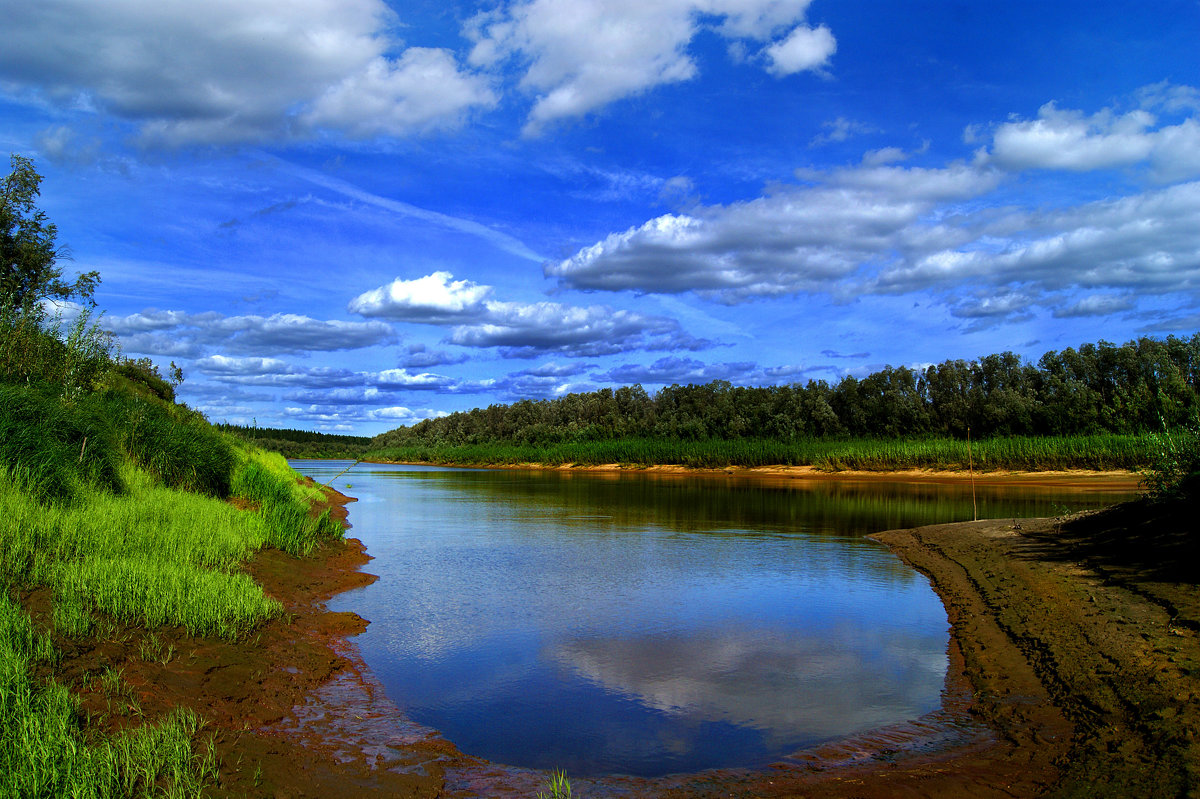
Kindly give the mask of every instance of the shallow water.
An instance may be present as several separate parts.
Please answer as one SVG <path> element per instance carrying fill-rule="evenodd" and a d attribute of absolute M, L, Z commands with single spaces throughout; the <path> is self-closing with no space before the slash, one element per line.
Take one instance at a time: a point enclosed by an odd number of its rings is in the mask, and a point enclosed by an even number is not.
<path fill-rule="evenodd" d="M 939 707 L 947 664 L 948 625 L 943 607 L 926 580 L 865 535 L 882 529 L 972 518 L 970 486 L 880 482 L 796 481 L 615 473 L 451 469 L 360 464 L 336 479 L 335 487 L 360 500 L 349 507 L 354 536 L 366 543 L 377 584 L 336 597 L 330 609 L 354 611 L 372 622 L 355 642 L 392 700 L 413 720 L 438 730 L 466 753 L 514 766 L 565 769 L 572 777 L 616 773 L 650 776 L 712 768 L 764 765 L 808 745 L 919 717 Z M 979 517 L 1042 516 L 1117 502 L 1128 495 L 1023 487 L 979 488 Z M 294 461 L 293 466 L 323 483 L 337 475 L 348 462 Z"/>

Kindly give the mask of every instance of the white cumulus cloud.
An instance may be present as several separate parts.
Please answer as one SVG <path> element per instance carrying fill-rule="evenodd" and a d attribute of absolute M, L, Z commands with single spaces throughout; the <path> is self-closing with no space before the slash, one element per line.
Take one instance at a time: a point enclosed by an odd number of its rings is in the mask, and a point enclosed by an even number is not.
<path fill-rule="evenodd" d="M 400 279 L 357 296 L 349 305 L 351 312 L 396 321 L 452 327 L 446 341 L 463 347 L 499 348 L 506 357 L 533 357 L 548 353 L 559 353 L 572 357 L 589 357 L 638 349 L 702 349 L 712 343 L 688 335 L 676 320 L 602 306 L 575 306 L 552 302 L 525 303 L 490 299 L 494 288 L 455 278 L 450 272 L 439 271 L 413 280 Z"/>
<path fill-rule="evenodd" d="M 767 69 L 774 75 L 782 76 L 804 71 L 819 69 L 825 65 L 836 51 L 836 40 L 828 27 L 823 25 L 816 28 L 797 26 L 785 39 L 766 48 L 764 53 L 769 62 Z"/>
<path fill-rule="evenodd" d="M 691 80 L 699 68 L 687 49 L 693 38 L 706 27 L 729 39 L 766 41 L 787 31 L 789 35 L 767 49 L 771 72 L 782 75 L 823 66 L 837 45 L 828 27 L 811 28 L 802 23 L 810 0 L 588 0 L 522 0 L 476 16 L 467 24 L 466 33 L 475 43 L 469 59 L 474 66 L 491 68 L 512 60 L 524 70 L 518 85 L 536 97 L 525 130 L 533 135 L 552 121 L 586 114 L 614 101 L 639 94 L 655 86 Z"/>
<path fill-rule="evenodd" d="M 400 20 L 383 0 L 211 0 L 203 3 L 144 0 L 41 0 L 35 3 L 5 3 L 4 45 L 0 50 L 0 83 L 9 93 L 32 92 L 51 103 L 106 112 L 138 123 L 145 141 L 170 145 L 256 141 L 290 135 L 306 136 L 321 127 L 358 136 L 407 133 L 456 122 L 470 109 L 491 107 L 497 101 L 485 78 L 458 65 L 450 51 L 405 47 L 393 34 Z"/>
<path fill-rule="evenodd" d="M 1078 110 L 1062 109 L 1052 102 L 1041 106 L 1036 119 L 1009 121 L 995 128 L 990 150 L 982 152 L 982 157 L 1005 169 L 1048 169 L 1083 171 L 1149 164 L 1153 178 L 1166 182 L 1200 175 L 1200 125 L 1194 117 L 1187 117 L 1175 124 L 1164 124 L 1151 110 L 1191 110 L 1177 98 L 1189 96 L 1188 87 L 1159 87 L 1164 91 L 1145 95 L 1147 108 L 1138 108 L 1122 114 L 1108 108 L 1089 116 Z"/>
<path fill-rule="evenodd" d="M 451 272 L 437 271 L 429 275 L 410 280 L 397 278 L 387 285 L 363 293 L 351 300 L 348 306 L 349 311 L 368 317 L 383 318 L 398 321 L 438 324 L 477 317 L 486 312 L 484 301 L 492 292 L 492 288 L 464 280 L 454 280 Z"/>

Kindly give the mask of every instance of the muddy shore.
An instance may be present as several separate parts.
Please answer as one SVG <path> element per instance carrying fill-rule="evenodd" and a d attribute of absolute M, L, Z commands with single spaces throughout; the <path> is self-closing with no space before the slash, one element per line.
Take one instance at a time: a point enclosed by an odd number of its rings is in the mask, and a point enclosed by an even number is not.
<path fill-rule="evenodd" d="M 658 779 L 609 778 L 572 781 L 576 796 L 716 797 L 1069 796 L 1187 796 L 1200 791 L 1200 602 L 1196 589 L 1198 561 L 1189 509 L 1135 504 L 1107 512 L 1063 519 L 986 521 L 891 531 L 874 536 L 929 579 L 945 604 L 952 629 L 943 709 L 913 722 L 807 750 L 766 769 L 715 771 Z M 301 561 L 273 550 L 260 553 L 247 569 L 285 607 L 287 613 L 236 645 L 159 630 L 156 645 L 174 653 L 163 662 L 144 659 L 146 632 L 116 629 L 101 642 L 63 642 L 56 678 L 79 689 L 86 709 L 110 729 L 129 722 L 85 675 L 101 668 L 119 669 L 140 716 L 151 720 L 175 705 L 191 706 L 207 719 L 222 772 L 215 796 L 310 797 L 393 796 L 421 797 L 530 796 L 545 788 L 546 774 L 494 764 L 461 754 L 450 742 L 408 720 L 388 698 L 358 657 L 352 638 L 368 624 L 353 613 L 330 613 L 324 603 L 337 593 L 371 583 L 367 553 L 350 538 Z M 1065 475 L 1052 476 L 992 475 L 991 479 L 1017 480 L 1130 481 L 1129 476 Z M 35 616 L 48 613 L 48 598 L 34 593 L 25 598 Z M 343 515 L 349 498 L 330 497 Z M 928 479 L 959 479 L 941 473 Z"/>

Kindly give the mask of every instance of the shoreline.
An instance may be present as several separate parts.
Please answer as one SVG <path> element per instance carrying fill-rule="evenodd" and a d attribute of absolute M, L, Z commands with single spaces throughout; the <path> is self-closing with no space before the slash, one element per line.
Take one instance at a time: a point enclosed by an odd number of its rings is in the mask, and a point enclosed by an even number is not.
<path fill-rule="evenodd" d="M 617 777 L 571 780 L 577 794 L 590 797 L 675 797 L 760 796 L 881 797 L 1034 796 L 1085 782 L 1091 795 L 1176 795 L 1178 779 L 1193 780 L 1200 771 L 1199 745 L 1185 737 L 1200 721 L 1200 645 L 1200 599 L 1188 605 L 1192 584 L 1156 597 L 1145 580 L 1162 575 L 1117 573 L 1128 560 L 1084 547 L 1100 513 L 1065 519 L 982 521 L 883 532 L 873 536 L 930 579 L 952 624 L 942 708 L 912 722 L 813 747 L 768 768 L 711 771 L 656 779 Z M 364 570 L 371 558 L 356 539 L 346 538 L 303 560 L 265 549 L 246 570 L 286 607 L 286 615 L 236 644 L 178 637 L 179 655 L 170 665 L 139 662 L 134 640 L 119 651 L 97 642 L 105 660 L 124 663 L 127 682 L 138 692 L 149 717 L 173 704 L 193 707 L 207 718 L 223 773 L 213 796 L 315 797 L 392 796 L 424 797 L 531 796 L 546 787 L 547 773 L 495 764 L 464 755 L 449 741 L 411 721 L 387 697 L 358 654 L 353 639 L 369 622 L 352 613 L 330 613 L 324 604 L 335 594 L 375 582 Z M 1132 531 L 1142 510 L 1106 521 L 1104 530 Z M 1128 481 L 1130 475 L 1068 473 L 1050 479 Z M 95 659 L 96 652 L 74 652 L 66 674 Z M 330 502 L 343 519 L 351 498 L 331 495 Z M 778 474 L 747 470 L 751 476 L 778 478 Z M 1004 475 L 1005 479 L 1030 480 L 1030 475 Z"/>
<path fill-rule="evenodd" d="M 692 477 L 735 477 L 781 480 L 820 481 L 880 481 L 942 483 L 953 484 L 973 481 L 978 485 L 1031 485 L 1100 488 L 1119 490 L 1137 489 L 1142 485 L 1140 473 L 1123 470 L 1045 470 L 1035 471 L 1003 470 L 983 471 L 916 469 L 871 471 L 855 470 L 825 471 L 813 466 L 793 466 L 779 465 L 755 467 L 733 466 L 711 468 L 676 465 L 630 465 L 617 463 L 590 465 L 570 464 L 554 465 L 539 463 L 495 464 L 442 463 L 406 461 L 364 460 L 360 463 L 388 465 L 433 466 L 452 468 L 600 473 L 605 474 L 639 474 Z"/>

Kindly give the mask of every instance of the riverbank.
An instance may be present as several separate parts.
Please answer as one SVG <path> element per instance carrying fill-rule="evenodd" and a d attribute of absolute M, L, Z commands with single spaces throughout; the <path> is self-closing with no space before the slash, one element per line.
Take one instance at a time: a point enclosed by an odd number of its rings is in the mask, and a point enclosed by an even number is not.
<path fill-rule="evenodd" d="M 576 795 L 587 797 L 892 796 L 1182 795 L 1196 785 L 1200 656 L 1200 603 L 1195 596 L 1197 556 L 1184 510 L 1129 506 L 1071 519 L 983 521 L 880 533 L 877 537 L 929 578 L 946 605 L 952 633 L 944 709 L 908 724 L 805 751 L 766 770 L 719 771 L 654 780 L 619 778 L 573 781 Z M 117 671 L 147 718 L 176 705 L 193 708 L 208 720 L 222 775 L 215 796 L 343 797 L 362 796 L 531 796 L 545 788 L 546 774 L 492 764 L 462 755 L 451 743 L 405 719 L 358 658 L 351 638 L 368 624 L 354 614 L 325 611 L 329 596 L 370 583 L 368 557 L 356 540 L 327 543 L 305 560 L 264 549 L 247 570 L 287 612 L 237 644 L 159 632 L 156 646 L 175 652 L 162 663 L 144 657 L 146 634 L 127 631 L 86 651 L 64 651 L 63 672 L 92 672 L 100 659 Z M 85 709 L 114 717 L 113 698 L 94 688 L 84 690 Z M 1067 474 L 1046 479 L 1093 480 L 1129 476 Z M 343 515 L 348 497 L 332 497 Z"/>
<path fill-rule="evenodd" d="M 978 485 L 1035 485 L 1051 487 L 1097 488 L 1103 490 L 1134 490 L 1140 486 L 1142 478 L 1137 472 L 1126 470 L 1094 470 L 1076 469 L 1028 471 L 1016 470 L 971 471 L 962 469 L 837 470 L 833 471 L 812 466 L 789 466 L 785 465 L 705 467 L 674 465 L 588 464 L 551 464 L 532 462 L 505 464 L 477 464 L 467 463 L 445 464 L 416 461 L 364 460 L 364 463 L 423 466 L 431 465 L 510 470 L 540 470 L 573 473 L 629 473 L 684 476 L 720 476 L 782 480 L 844 481 L 849 480 L 947 483 L 965 483 L 974 482 Z"/>

